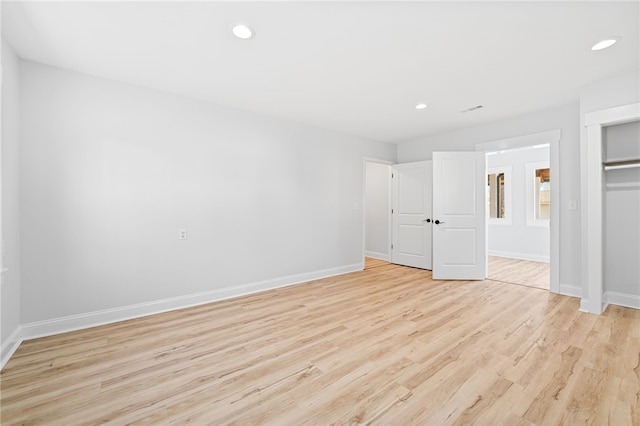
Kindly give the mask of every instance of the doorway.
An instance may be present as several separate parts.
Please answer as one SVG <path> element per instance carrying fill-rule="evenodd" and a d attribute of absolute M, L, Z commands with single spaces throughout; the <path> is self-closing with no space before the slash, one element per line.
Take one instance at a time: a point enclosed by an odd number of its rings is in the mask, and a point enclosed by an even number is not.
<path fill-rule="evenodd" d="M 640 161 L 640 151 L 636 150 L 637 132 L 635 124 L 615 129 L 617 125 L 640 121 L 640 102 L 588 113 L 585 115 L 586 135 L 583 145 L 586 150 L 586 156 L 583 160 L 585 168 L 582 178 L 582 182 L 588 195 L 586 200 L 583 199 L 583 221 L 582 236 L 586 246 L 586 256 L 583 265 L 583 272 L 586 282 L 580 310 L 601 315 L 609 304 L 614 304 L 639 309 L 635 270 L 625 274 L 632 284 L 631 293 L 619 288 L 607 288 L 605 280 L 615 280 L 611 273 L 617 274 L 622 271 L 611 271 L 613 257 L 619 252 L 618 247 L 632 247 L 631 255 L 635 261 L 637 242 L 637 206 L 633 202 L 639 198 L 635 188 L 640 185 L 640 177 L 637 172 Z M 623 134 L 634 135 L 627 139 L 634 142 L 626 144 L 627 137 L 619 139 L 621 129 Z M 611 212 L 615 218 L 620 223 L 612 223 Z M 629 215 L 630 220 L 624 219 L 618 214 Z M 634 235 L 631 240 L 627 240 L 628 235 Z M 609 134 L 609 129 L 618 135 Z M 612 245 L 617 249 L 611 250 Z"/>
<path fill-rule="evenodd" d="M 552 181 L 550 171 L 550 144 L 540 144 L 513 149 L 485 152 L 487 172 L 486 184 L 488 259 L 488 279 L 549 290 L 550 286 L 550 217 Z"/>
<path fill-rule="evenodd" d="M 487 159 L 487 193 L 488 279 L 546 289 L 555 293 L 559 293 L 559 227 L 555 225 L 559 217 L 559 198 L 560 176 L 558 172 L 560 129 L 475 145 L 477 151 L 484 151 Z"/>
<path fill-rule="evenodd" d="M 368 269 L 389 264 L 390 258 L 390 245 L 391 237 L 390 232 L 391 210 L 391 167 L 392 163 L 384 160 L 364 158 L 364 184 L 363 207 L 364 218 L 363 233 L 363 268 Z"/>

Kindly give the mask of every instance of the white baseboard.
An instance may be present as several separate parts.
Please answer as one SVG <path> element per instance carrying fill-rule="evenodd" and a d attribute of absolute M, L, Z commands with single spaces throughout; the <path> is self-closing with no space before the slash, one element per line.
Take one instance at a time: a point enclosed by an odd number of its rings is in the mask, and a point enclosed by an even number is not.
<path fill-rule="evenodd" d="M 68 332 L 112 323 L 160 313 L 204 304 L 282 287 L 293 285 L 324 278 L 362 270 L 365 265 L 358 263 L 329 269 L 294 275 L 237 286 L 143 303 L 121 307 L 91 312 L 24 324 L 21 327 L 21 337 L 25 340 Z"/>
<path fill-rule="evenodd" d="M 582 312 L 586 313 L 590 313 L 598 315 L 605 312 L 610 303 L 606 301 L 604 301 L 603 300 L 601 313 L 596 313 L 591 311 L 590 308 L 590 301 L 587 299 L 582 299 L 580 304 L 579 311 Z"/>
<path fill-rule="evenodd" d="M 606 291 L 603 296 L 603 300 L 606 305 L 616 305 L 636 309 L 640 309 L 640 296 L 636 295 L 629 294 L 609 291 Z"/>
<path fill-rule="evenodd" d="M 590 303 L 588 299 L 581 299 L 579 310 L 580 312 L 589 313 L 590 313 L 589 309 L 590 305 Z"/>
<path fill-rule="evenodd" d="M 1 348 L 0 353 L 0 370 L 2 369 L 17 349 L 23 340 L 20 326 L 18 326 L 10 336 L 1 343 L 0 348 Z"/>
<path fill-rule="evenodd" d="M 573 297 L 582 298 L 582 287 L 566 284 L 560 283 L 559 286 L 559 294 Z"/>
<path fill-rule="evenodd" d="M 607 291 L 603 295 L 602 312 L 605 312 L 609 305 L 616 305 L 636 309 L 640 309 L 640 296 L 623 293 Z M 579 311 L 583 312 L 590 313 L 589 309 L 590 305 L 589 300 L 582 298 Z"/>
<path fill-rule="evenodd" d="M 386 261 L 390 261 L 389 256 L 388 254 L 370 251 L 365 251 L 365 256 L 368 257 L 372 258 Z"/>
<path fill-rule="evenodd" d="M 536 255 L 525 253 L 512 252 L 493 250 L 488 250 L 488 256 L 494 256 L 510 258 L 523 260 L 543 262 L 550 263 L 550 256 L 544 256 Z"/>

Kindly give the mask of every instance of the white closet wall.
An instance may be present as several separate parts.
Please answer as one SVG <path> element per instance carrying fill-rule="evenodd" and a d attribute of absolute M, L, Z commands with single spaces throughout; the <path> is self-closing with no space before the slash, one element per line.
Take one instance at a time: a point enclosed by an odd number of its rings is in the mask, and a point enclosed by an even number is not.
<path fill-rule="evenodd" d="M 640 162 L 640 121 L 608 126 L 603 129 L 603 160 L 605 164 L 615 164 L 605 168 L 604 177 L 603 235 L 604 243 L 603 288 L 607 299 L 620 300 L 640 300 L 640 164 L 620 164 L 619 162 L 636 160 Z M 632 304 L 621 302 L 626 305 Z"/>

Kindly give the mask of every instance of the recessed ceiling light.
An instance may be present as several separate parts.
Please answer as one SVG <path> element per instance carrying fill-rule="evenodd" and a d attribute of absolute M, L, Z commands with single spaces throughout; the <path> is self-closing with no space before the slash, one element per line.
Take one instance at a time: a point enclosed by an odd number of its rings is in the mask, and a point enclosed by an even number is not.
<path fill-rule="evenodd" d="M 591 50 L 596 51 L 602 50 L 612 46 L 621 38 L 619 37 L 616 36 L 612 37 L 608 37 L 598 42 L 592 46 Z"/>
<path fill-rule="evenodd" d="M 250 39 L 254 37 L 255 33 L 253 29 L 247 25 L 243 24 L 237 24 L 232 27 L 232 33 L 238 38 L 245 40 Z"/>
<path fill-rule="evenodd" d="M 415 109 L 420 110 L 427 108 L 427 104 L 423 103 L 420 103 L 415 106 Z"/>

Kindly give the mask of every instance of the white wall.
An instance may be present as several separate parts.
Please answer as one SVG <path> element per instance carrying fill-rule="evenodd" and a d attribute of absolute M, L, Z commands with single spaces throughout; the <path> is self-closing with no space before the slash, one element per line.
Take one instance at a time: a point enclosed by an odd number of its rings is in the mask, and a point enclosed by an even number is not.
<path fill-rule="evenodd" d="M 19 129 L 20 116 L 19 111 L 19 60 L 2 37 L 2 117 L 1 168 L 2 219 L 1 224 L 2 248 L 0 286 L 0 310 L 1 356 L 0 368 L 15 348 L 19 340 L 20 308 L 20 255 L 19 232 Z"/>
<path fill-rule="evenodd" d="M 145 309 L 146 303 L 170 298 L 174 303 L 153 305 L 158 308 L 224 297 L 362 268 L 362 225 L 363 157 L 371 157 L 395 161 L 395 146 L 277 120 L 198 101 L 23 61 L 21 65 L 22 129 L 21 195 L 22 219 L 22 324 L 99 311 L 103 313 L 83 322 L 120 319 Z M 63 326 L 32 324 L 35 333 L 58 330 Z M 188 240 L 178 240 L 178 229 L 188 228 Z M 109 311 L 138 303 L 136 309 Z M 71 319 L 64 324 L 72 328 L 77 324 Z"/>
<path fill-rule="evenodd" d="M 580 201 L 580 168 L 578 160 L 580 156 L 579 119 L 579 104 L 572 104 L 486 125 L 475 126 L 399 144 L 398 149 L 398 163 L 431 159 L 432 151 L 475 151 L 476 144 L 511 138 L 558 129 L 562 131 L 559 145 L 560 163 L 557 167 L 561 176 L 561 185 L 559 189 L 560 205 L 560 216 L 558 225 L 560 230 L 560 283 L 561 292 L 579 292 L 581 285 L 581 261 L 580 216 L 578 210 L 569 210 L 568 202 L 572 200 Z"/>
<path fill-rule="evenodd" d="M 640 122 L 623 123 L 603 128 L 603 133 L 604 157 L 605 161 L 616 161 L 630 159 L 640 159 Z"/>
<path fill-rule="evenodd" d="M 390 202 L 389 198 L 390 190 L 390 165 L 366 161 L 365 190 L 365 254 L 368 256 L 389 261 L 389 252 L 390 244 L 388 240 L 389 228 Z"/>
<path fill-rule="evenodd" d="M 581 208 L 583 215 L 581 232 L 583 241 L 586 243 L 589 230 L 586 226 L 585 216 L 587 209 L 587 160 L 587 141 L 584 118 L 587 113 L 640 102 L 640 71 L 635 71 L 610 78 L 582 87 L 580 94 L 580 118 L 581 128 L 580 139 L 581 143 L 580 160 L 580 167 L 582 187 L 581 202 Z M 581 255 L 583 266 L 581 272 L 585 283 L 588 272 L 587 251 L 583 250 Z M 584 285 L 582 294 L 584 303 L 589 300 L 589 294 L 588 287 Z M 634 300 L 634 304 L 640 304 L 639 301 Z"/>
<path fill-rule="evenodd" d="M 581 88 L 580 97 L 580 109 L 583 116 L 587 113 L 600 110 L 628 104 L 635 103 L 640 101 L 640 71 L 636 71 L 631 73 L 627 73 L 587 85 Z M 581 123 L 585 123 L 582 119 Z"/>
<path fill-rule="evenodd" d="M 490 222 L 488 226 L 488 248 L 489 254 L 538 261 L 549 261 L 550 255 L 550 231 L 548 226 L 535 226 L 527 225 L 526 165 L 530 163 L 549 161 L 550 152 L 549 147 L 534 149 L 524 149 L 512 150 L 487 156 L 487 168 L 506 166 L 511 166 L 511 222 L 507 224 L 498 224 Z M 551 186 L 553 191 L 553 176 L 551 176 Z"/>

